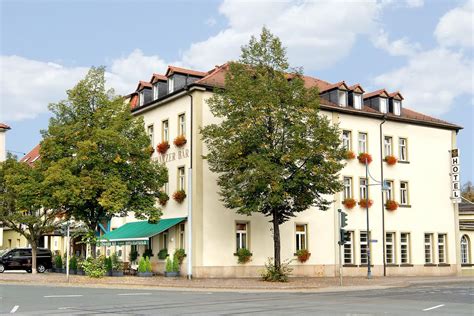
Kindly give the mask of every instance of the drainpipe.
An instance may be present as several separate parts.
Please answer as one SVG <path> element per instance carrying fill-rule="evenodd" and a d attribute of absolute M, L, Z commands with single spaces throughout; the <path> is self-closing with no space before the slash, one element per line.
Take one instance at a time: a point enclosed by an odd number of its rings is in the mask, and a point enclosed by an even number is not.
<path fill-rule="evenodd" d="M 190 98 L 190 166 L 188 170 L 188 216 L 187 220 L 188 228 L 187 234 L 188 234 L 187 242 L 188 240 L 187 251 L 187 278 L 192 280 L 192 266 L 193 254 L 192 249 L 193 237 L 192 232 L 193 234 L 192 225 L 192 203 L 193 199 L 192 182 L 192 176 L 193 154 L 193 96 L 189 92 L 187 84 L 186 86 L 187 94 Z"/>
<path fill-rule="evenodd" d="M 379 126 L 379 130 L 380 136 L 379 134 L 380 142 L 380 158 L 381 190 L 381 194 L 382 222 L 382 230 L 383 250 L 382 248 L 383 254 L 383 276 L 386 276 L 386 254 L 385 250 L 386 246 L 385 231 L 385 209 L 383 201 L 384 199 L 384 189 L 383 191 L 384 185 L 383 162 L 384 161 L 383 152 L 383 131 L 382 126 L 386 121 L 386 115 L 383 116 L 383 120 L 380 124 Z"/>

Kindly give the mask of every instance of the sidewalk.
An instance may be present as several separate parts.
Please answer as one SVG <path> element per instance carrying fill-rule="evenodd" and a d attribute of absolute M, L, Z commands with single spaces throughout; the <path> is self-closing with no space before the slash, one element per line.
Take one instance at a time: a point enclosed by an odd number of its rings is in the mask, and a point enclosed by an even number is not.
<path fill-rule="evenodd" d="M 85 276 L 71 275 L 68 283 L 65 274 L 51 273 L 38 274 L 34 275 L 20 272 L 7 272 L 0 275 L 0 283 L 42 285 L 120 288 L 142 288 L 162 290 L 201 291 L 280 291 L 303 292 L 322 292 L 379 289 L 394 287 L 404 287 L 413 284 L 459 282 L 472 282 L 474 287 L 474 277 L 375 277 L 370 280 L 360 277 L 345 277 L 343 283 L 344 287 L 339 286 L 339 278 L 290 278 L 289 282 L 281 283 L 264 282 L 257 278 L 227 279 L 198 279 L 188 280 L 184 278 L 167 278 L 160 276 L 148 278 L 142 278 L 133 276 L 115 277 L 104 277 L 100 279 L 95 279 Z"/>

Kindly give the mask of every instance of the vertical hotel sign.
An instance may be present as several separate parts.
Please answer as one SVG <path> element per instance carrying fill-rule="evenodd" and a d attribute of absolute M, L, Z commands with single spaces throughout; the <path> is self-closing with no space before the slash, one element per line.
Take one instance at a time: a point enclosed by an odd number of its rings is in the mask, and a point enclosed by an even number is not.
<path fill-rule="evenodd" d="M 451 152 L 451 169 L 452 191 L 452 199 L 453 203 L 461 203 L 461 199 L 460 178 L 460 174 L 459 176 L 460 168 L 459 153 L 459 149 L 452 149 Z"/>

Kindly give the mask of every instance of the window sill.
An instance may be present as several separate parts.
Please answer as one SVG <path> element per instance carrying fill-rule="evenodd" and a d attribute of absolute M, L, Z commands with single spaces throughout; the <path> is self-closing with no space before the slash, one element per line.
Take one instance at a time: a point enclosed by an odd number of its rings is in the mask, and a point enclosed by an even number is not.
<path fill-rule="evenodd" d="M 233 253 L 234 256 L 238 256 L 238 254 L 237 253 Z M 250 256 L 253 256 L 253 253 L 250 253 Z"/>
<path fill-rule="evenodd" d="M 435 267 L 438 265 L 431 263 L 427 264 L 424 264 L 425 267 Z"/>
<path fill-rule="evenodd" d="M 441 263 L 436 266 L 440 267 L 450 267 L 451 265 L 447 263 Z"/>
<path fill-rule="evenodd" d="M 474 264 L 470 263 L 465 263 L 460 265 L 462 266 L 460 267 L 474 267 Z"/>
<path fill-rule="evenodd" d="M 386 264 L 386 267 L 399 267 L 399 265 L 397 264 Z"/>
<path fill-rule="evenodd" d="M 406 204 L 407 205 L 403 204 L 399 204 L 398 207 L 403 208 L 410 208 L 413 206 Z"/>
<path fill-rule="evenodd" d="M 368 267 L 368 265 L 366 264 L 362 264 L 362 265 L 357 266 L 359 267 Z M 374 267 L 374 265 L 370 265 L 370 267 Z"/>
<path fill-rule="evenodd" d="M 410 164 L 410 162 L 408 161 L 402 161 L 400 160 L 396 162 L 404 164 Z"/>
<path fill-rule="evenodd" d="M 400 264 L 400 267 L 414 267 L 414 265 L 412 264 Z"/>
<path fill-rule="evenodd" d="M 344 264 L 343 267 L 359 267 L 357 265 L 353 264 Z"/>

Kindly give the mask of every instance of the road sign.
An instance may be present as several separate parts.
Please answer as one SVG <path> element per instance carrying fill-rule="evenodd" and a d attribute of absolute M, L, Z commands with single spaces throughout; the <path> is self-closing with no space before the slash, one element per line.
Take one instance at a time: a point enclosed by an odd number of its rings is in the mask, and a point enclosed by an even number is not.
<path fill-rule="evenodd" d="M 377 240 L 373 239 L 368 242 L 374 243 L 377 243 L 379 241 Z"/>

